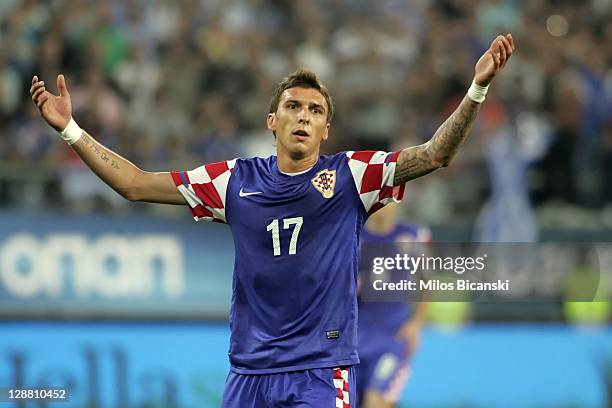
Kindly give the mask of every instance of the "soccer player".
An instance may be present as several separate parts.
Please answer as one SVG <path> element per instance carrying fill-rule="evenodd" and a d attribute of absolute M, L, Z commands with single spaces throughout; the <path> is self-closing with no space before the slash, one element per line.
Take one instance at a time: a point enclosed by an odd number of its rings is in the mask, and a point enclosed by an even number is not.
<path fill-rule="evenodd" d="M 422 328 L 426 318 L 427 302 L 407 302 L 373 301 L 360 296 L 358 300 L 359 319 L 358 324 L 358 347 L 360 362 L 356 369 L 357 400 L 361 408 L 393 408 L 400 398 L 404 387 L 410 375 L 409 361 L 419 344 Z M 391 255 L 401 253 L 408 248 L 404 243 L 426 243 L 432 241 L 429 229 L 418 224 L 398 222 L 398 205 L 392 203 L 370 216 L 366 223 L 361 236 L 361 245 L 373 244 L 377 249 L 382 243 Z M 369 277 L 360 273 L 360 286 L 371 283 Z M 395 277 L 392 281 L 398 281 L 408 276 Z M 402 271 L 397 274 L 409 273 L 409 271 Z"/>
<path fill-rule="evenodd" d="M 332 97 L 312 72 L 300 70 L 283 80 L 273 93 L 266 125 L 276 139 L 276 156 L 232 160 L 204 165 L 191 171 L 145 172 L 98 142 L 78 126 L 72 116 L 70 97 L 63 75 L 57 77 L 58 96 L 48 92 L 43 81 L 34 75 L 30 91 L 32 99 L 43 117 L 102 180 L 128 200 L 183 205 L 188 205 L 195 219 L 228 223 L 233 235 L 235 246 L 235 262 L 230 320 L 231 334 L 229 357 L 231 365 L 224 392 L 222 407 L 348 407 L 354 404 L 354 365 L 358 364 L 356 321 L 357 308 L 356 291 L 358 265 L 359 235 L 368 216 L 389 202 L 401 199 L 406 181 L 422 176 L 448 164 L 467 135 L 477 115 L 489 84 L 503 68 L 515 49 L 510 34 L 496 38 L 475 65 L 475 76 L 466 96 L 455 111 L 425 144 L 390 153 L 370 151 L 344 152 L 331 156 L 319 156 L 320 144 L 328 139 L 333 112 Z"/>

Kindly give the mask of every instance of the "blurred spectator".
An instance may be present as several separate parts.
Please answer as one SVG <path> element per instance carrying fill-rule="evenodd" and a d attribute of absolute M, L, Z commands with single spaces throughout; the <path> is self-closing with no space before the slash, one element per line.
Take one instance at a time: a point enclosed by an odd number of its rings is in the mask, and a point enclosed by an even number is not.
<path fill-rule="evenodd" d="M 412 144 L 427 141 L 469 86 L 474 62 L 494 33 L 512 31 L 519 47 L 506 76 L 493 86 L 489 98 L 502 104 L 505 126 L 492 128 L 478 124 L 450 170 L 434 174 L 412 199 L 424 222 L 452 224 L 473 223 L 488 194 L 500 186 L 489 186 L 487 159 L 492 154 L 481 148 L 479 141 L 515 132 L 538 148 L 536 163 L 526 168 L 526 188 L 540 218 L 556 219 L 559 227 L 567 223 L 566 210 L 604 218 L 597 210 L 610 205 L 612 88 L 612 6 L 605 0 L 578 2 L 547 0 L 520 2 L 513 0 L 431 0 L 405 1 L 327 0 L 283 2 L 276 0 L 238 1 L 205 1 L 137 0 L 98 2 L 92 0 L 0 1 L 0 128 L 4 136 L 0 141 L 0 160 L 26 166 L 36 161 L 37 170 L 27 176 L 39 177 L 41 185 L 58 176 L 66 191 L 84 191 L 56 174 L 58 169 L 80 167 L 60 141 L 41 129 L 26 94 L 28 81 L 35 72 L 49 83 L 59 71 L 67 74 L 75 100 L 75 116 L 98 138 L 143 165 L 159 171 L 270 150 L 274 138 L 266 133 L 264 121 L 272 88 L 279 79 L 299 66 L 313 68 L 325 80 L 337 102 L 337 113 L 324 152 L 392 145 L 409 133 Z M 0 165 L 0 184 L 18 192 L 19 178 Z M 18 207 L 25 198 L 16 193 L 2 194 L 2 207 Z M 44 193 L 28 201 L 40 209 L 50 205 Z M 71 200 L 90 200 L 72 195 Z"/>

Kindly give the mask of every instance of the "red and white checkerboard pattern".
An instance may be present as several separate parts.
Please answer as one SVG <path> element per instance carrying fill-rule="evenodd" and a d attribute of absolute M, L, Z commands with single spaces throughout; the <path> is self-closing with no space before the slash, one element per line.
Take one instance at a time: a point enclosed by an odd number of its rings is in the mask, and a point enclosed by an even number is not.
<path fill-rule="evenodd" d="M 313 179 L 314 181 L 321 190 L 326 190 L 328 189 L 335 184 L 335 171 L 330 171 L 328 170 L 324 173 L 319 173 L 318 176 Z"/>
<path fill-rule="evenodd" d="M 335 408 L 350 408 L 349 389 L 349 373 L 348 369 L 334 368 L 333 375 L 333 382 L 337 392 Z"/>
<path fill-rule="evenodd" d="M 336 170 L 330 170 L 326 169 L 318 172 L 311 180 L 316 189 L 321 193 L 322 193 L 323 197 L 328 199 L 332 197 L 334 193 L 334 189 L 336 182 Z"/>
<path fill-rule="evenodd" d="M 171 174 L 178 189 L 188 202 L 192 213 L 196 221 L 202 220 L 226 223 L 225 208 L 227 188 L 231 174 L 236 163 L 236 159 L 232 160 L 203 165 L 193 170 L 185 172 L 172 172 Z"/>
<path fill-rule="evenodd" d="M 405 188 L 405 184 L 398 186 L 393 186 L 393 180 L 395 173 L 396 163 L 400 152 L 364 151 L 353 152 L 353 151 L 346 152 L 348 159 L 348 164 L 350 169 L 361 200 L 367 213 L 371 214 L 392 201 L 399 202 L 403 197 Z"/>

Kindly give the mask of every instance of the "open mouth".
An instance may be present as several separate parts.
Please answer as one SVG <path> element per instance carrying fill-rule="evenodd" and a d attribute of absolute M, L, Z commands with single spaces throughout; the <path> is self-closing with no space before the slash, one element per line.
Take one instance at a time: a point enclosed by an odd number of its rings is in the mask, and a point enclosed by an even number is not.
<path fill-rule="evenodd" d="M 302 130 L 297 130 L 293 132 L 293 136 L 294 135 L 302 137 L 308 137 L 309 135 L 306 131 Z"/>

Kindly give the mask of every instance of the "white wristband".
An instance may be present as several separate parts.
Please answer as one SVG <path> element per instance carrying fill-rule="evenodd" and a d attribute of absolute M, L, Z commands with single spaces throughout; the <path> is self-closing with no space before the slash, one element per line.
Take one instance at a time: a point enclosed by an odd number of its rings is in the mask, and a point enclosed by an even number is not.
<path fill-rule="evenodd" d="M 468 90 L 467 94 L 470 99 L 477 103 L 481 103 L 484 102 L 488 89 L 489 86 L 481 86 L 477 84 L 473 81 L 469 89 Z"/>
<path fill-rule="evenodd" d="M 77 142 L 81 138 L 83 131 L 74 120 L 72 116 L 66 128 L 63 131 L 59 132 L 61 138 L 69 144 L 67 145 L 71 145 Z"/>

